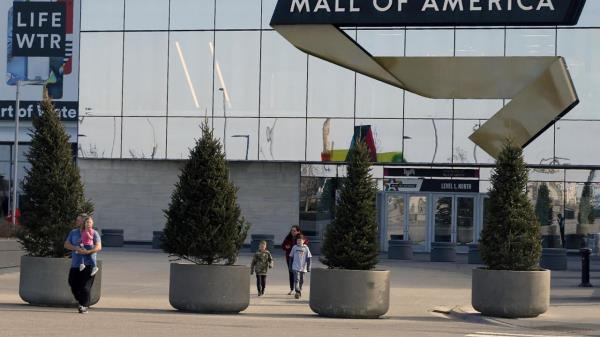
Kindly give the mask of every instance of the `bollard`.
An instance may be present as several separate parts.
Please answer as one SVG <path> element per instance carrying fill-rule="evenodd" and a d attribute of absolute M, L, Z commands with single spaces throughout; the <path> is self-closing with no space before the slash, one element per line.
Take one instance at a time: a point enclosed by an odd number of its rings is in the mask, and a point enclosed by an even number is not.
<path fill-rule="evenodd" d="M 587 248 L 582 248 L 580 250 L 582 257 L 582 266 L 581 283 L 578 287 L 593 287 L 591 283 L 590 282 L 590 259 L 591 249 Z"/>

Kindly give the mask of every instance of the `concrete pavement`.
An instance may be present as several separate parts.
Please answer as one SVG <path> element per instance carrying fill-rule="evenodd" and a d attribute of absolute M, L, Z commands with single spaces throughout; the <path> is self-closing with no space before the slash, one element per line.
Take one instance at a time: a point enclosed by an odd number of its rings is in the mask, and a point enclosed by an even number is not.
<path fill-rule="evenodd" d="M 600 291 L 595 288 L 578 288 L 580 271 L 578 257 L 571 257 L 569 271 L 553 272 L 551 308 L 546 314 L 534 319 L 499 319 L 483 317 L 475 313 L 470 304 L 471 266 L 464 263 L 462 255 L 458 263 L 427 263 L 428 255 L 417 255 L 414 261 L 381 260 L 380 268 L 391 269 L 391 287 L 390 310 L 386 316 L 377 320 L 349 320 L 322 318 L 312 313 L 308 305 L 310 279 L 306 284 L 302 299 L 296 300 L 288 294 L 287 276 L 283 255 L 275 251 L 276 265 L 268 277 L 265 297 L 257 297 L 253 277 L 249 286 L 252 294 L 250 308 L 238 315 L 213 315 L 184 313 L 174 310 L 168 303 L 169 261 L 167 254 L 142 246 L 130 246 L 123 248 L 105 248 L 100 257 L 104 262 L 102 299 L 87 315 L 78 315 L 74 309 L 36 307 L 24 304 L 18 296 L 18 271 L 0 273 L 0 336 L 250 336 L 480 336 L 600 336 Z M 594 260 L 591 281 L 600 287 L 600 261 Z M 239 264 L 249 264 L 251 254 L 243 251 L 239 260 Z"/>

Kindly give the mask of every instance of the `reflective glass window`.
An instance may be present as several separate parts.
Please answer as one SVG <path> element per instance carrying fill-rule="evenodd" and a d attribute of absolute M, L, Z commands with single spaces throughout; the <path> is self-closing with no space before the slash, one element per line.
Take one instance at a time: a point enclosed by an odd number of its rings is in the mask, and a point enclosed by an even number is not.
<path fill-rule="evenodd" d="M 124 12 L 124 0 L 104 0 L 100 1 L 96 0 L 82 0 L 81 5 L 81 30 L 123 30 Z"/>
<path fill-rule="evenodd" d="M 216 29 L 259 29 L 261 26 L 261 0 L 216 0 Z"/>
<path fill-rule="evenodd" d="M 556 33 L 555 29 L 508 29 L 506 33 L 506 56 L 551 56 L 555 55 L 556 43 L 555 44 Z"/>
<path fill-rule="evenodd" d="M 122 158 L 152 159 L 165 159 L 166 125 L 166 118 L 148 117 L 127 117 L 123 119 L 122 154 Z"/>
<path fill-rule="evenodd" d="M 486 120 L 454 120 L 453 145 L 454 145 L 453 152 L 453 163 L 493 163 L 494 159 L 469 139 L 468 137 L 483 124 Z"/>
<path fill-rule="evenodd" d="M 171 32 L 170 37 L 169 70 L 168 89 L 169 93 L 168 100 L 169 116 L 212 116 L 213 61 L 212 50 L 213 32 L 204 32 L 194 31 L 192 32 Z"/>
<path fill-rule="evenodd" d="M 306 120 L 303 118 L 261 118 L 260 123 L 260 160 L 290 160 L 301 161 L 305 159 L 305 138 Z"/>
<path fill-rule="evenodd" d="M 356 119 L 356 125 L 368 125 L 371 127 L 379 162 L 403 162 L 404 160 L 402 149 L 403 141 L 403 119 Z"/>
<path fill-rule="evenodd" d="M 357 73 L 356 86 L 356 116 L 364 118 L 376 117 L 399 118 L 403 118 L 403 105 L 404 93 L 402 89 L 390 85 Z M 357 30 L 357 40 L 359 44 L 373 55 L 380 56 L 404 56 L 404 30 Z"/>
<path fill-rule="evenodd" d="M 339 66 L 323 60 L 310 56 L 308 68 L 308 117 L 354 117 L 354 99 L 355 73 Z"/>
<path fill-rule="evenodd" d="M 446 163 L 451 162 L 452 156 L 452 120 L 421 119 L 423 120 L 405 120 L 404 147 L 404 155 L 407 162 L 428 163 Z"/>
<path fill-rule="evenodd" d="M 245 116 L 258 117 L 258 110 L 260 41 L 260 32 L 254 31 L 218 31 L 216 35 L 215 48 L 215 57 L 214 112 L 215 116 L 228 116 L 226 117 Z"/>
<path fill-rule="evenodd" d="M 270 117 L 304 117 L 306 113 L 307 56 L 281 37 L 277 32 L 271 31 L 266 31 L 262 33 L 261 100 L 261 117 L 265 116 Z"/>
<path fill-rule="evenodd" d="M 529 164 L 542 164 L 551 162 L 554 158 L 553 144 L 554 142 L 554 128 L 550 127 L 534 140 L 534 141 L 527 145 L 523 151 L 525 162 Z"/>
<path fill-rule="evenodd" d="M 168 41 L 166 32 L 125 32 L 124 64 L 123 115 L 128 116 L 149 116 L 166 115 L 167 77 L 167 49 Z"/>
<path fill-rule="evenodd" d="M 556 155 L 565 163 L 585 165 L 600 165 L 600 155 L 598 143 L 600 132 L 600 121 L 559 121 L 556 125 Z"/>
<path fill-rule="evenodd" d="M 164 30 L 168 29 L 169 0 L 126 0 L 125 7 L 125 30 Z"/>
<path fill-rule="evenodd" d="M 204 119 L 205 118 L 186 118 L 168 117 L 167 136 L 167 159 L 187 159 L 189 156 L 190 149 L 194 147 L 197 139 L 201 138 L 201 131 L 200 126 Z"/>
<path fill-rule="evenodd" d="M 80 118 L 79 129 L 78 157 L 83 158 L 119 158 L 121 154 L 120 152 L 121 146 L 121 117 L 86 117 Z"/>
<path fill-rule="evenodd" d="M 225 141 L 223 145 L 226 153 L 226 158 L 230 160 L 258 160 L 258 118 L 214 118 L 213 121 L 215 137 Z"/>
<path fill-rule="evenodd" d="M 572 111 L 565 115 L 564 119 L 589 119 L 600 120 L 600 112 L 598 109 L 600 102 L 600 29 L 560 29 L 558 35 L 558 54 L 564 57 L 566 62 L 578 95 L 580 102 Z"/>
<path fill-rule="evenodd" d="M 351 143 L 354 132 L 354 123 L 353 119 L 323 119 L 316 118 L 308 120 L 307 131 L 307 160 L 312 161 L 324 160 L 325 161 L 344 161 Z"/>
<path fill-rule="evenodd" d="M 79 100 L 80 100 L 80 116 L 94 116 L 102 115 L 121 116 L 122 92 L 123 32 L 81 33 Z"/>
<path fill-rule="evenodd" d="M 170 30 L 182 30 L 197 29 L 206 30 L 214 28 L 214 12 L 215 0 L 170 0 Z"/>

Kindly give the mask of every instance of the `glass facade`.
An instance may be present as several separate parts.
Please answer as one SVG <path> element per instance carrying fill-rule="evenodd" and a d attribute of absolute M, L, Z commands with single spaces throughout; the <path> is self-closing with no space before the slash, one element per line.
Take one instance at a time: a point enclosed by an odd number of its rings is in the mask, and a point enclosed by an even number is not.
<path fill-rule="evenodd" d="M 107 1 L 83 0 L 81 27 L 80 102 L 82 113 L 79 157 L 111 158 L 182 159 L 198 135 L 198 126 L 206 117 L 225 144 L 227 158 L 234 160 L 297 161 L 343 160 L 356 125 L 371 125 L 378 153 L 387 153 L 379 161 L 390 161 L 395 155 L 409 163 L 459 163 L 486 164 L 493 160 L 467 137 L 503 106 L 503 100 L 434 100 L 421 97 L 307 55 L 293 47 L 268 26 L 276 0 L 115 0 Z M 600 43 L 600 3 L 588 2 L 578 25 L 574 27 L 408 28 L 349 28 L 345 32 L 375 56 L 525 56 L 556 55 L 566 57 L 581 103 L 529 145 L 524 152 L 528 164 L 600 165 L 600 152 L 594 144 L 600 129 Z M 334 158 L 322 158 L 330 150 Z"/>

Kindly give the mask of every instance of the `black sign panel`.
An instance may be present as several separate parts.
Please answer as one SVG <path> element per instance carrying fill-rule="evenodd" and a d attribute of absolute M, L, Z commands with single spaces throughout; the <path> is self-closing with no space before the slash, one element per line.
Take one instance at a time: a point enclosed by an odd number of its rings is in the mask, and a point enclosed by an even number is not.
<path fill-rule="evenodd" d="M 66 7 L 64 2 L 13 2 L 12 52 L 12 56 L 63 57 L 65 56 L 66 23 L 67 19 L 66 14 Z"/>
<path fill-rule="evenodd" d="M 270 25 L 315 24 L 330 24 L 338 26 L 493 26 L 532 26 L 575 25 L 578 21 L 582 10 L 585 4 L 585 0 L 279 0 L 271 21 Z"/>
<path fill-rule="evenodd" d="M 429 177 L 452 178 L 479 178 L 479 169 L 462 169 L 440 168 L 399 168 L 396 167 L 392 168 L 384 168 L 384 177 Z"/>
<path fill-rule="evenodd" d="M 54 106 L 59 117 L 63 121 L 78 121 L 78 102 L 74 101 L 53 101 Z M 42 111 L 39 101 L 20 101 L 19 107 L 20 113 L 20 119 L 25 120 L 30 120 L 35 116 L 41 115 Z M 0 101 L 0 120 L 14 120 L 16 107 L 15 106 L 15 100 L 11 101 Z"/>
<path fill-rule="evenodd" d="M 459 192 L 478 193 L 479 191 L 479 180 L 456 180 L 434 179 L 424 179 L 421 187 L 421 191 L 434 192 L 450 192 L 455 193 Z"/>

